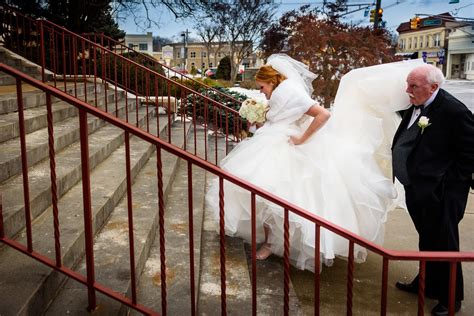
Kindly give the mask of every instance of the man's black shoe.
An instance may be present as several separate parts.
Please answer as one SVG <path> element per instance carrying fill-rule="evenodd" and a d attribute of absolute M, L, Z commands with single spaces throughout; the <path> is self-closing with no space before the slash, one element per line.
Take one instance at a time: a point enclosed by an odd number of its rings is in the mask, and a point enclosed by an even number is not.
<path fill-rule="evenodd" d="M 439 303 L 431 310 L 432 315 L 439 316 L 447 316 L 449 313 L 448 307 L 442 304 L 443 303 Z M 455 301 L 455 310 L 456 314 L 461 308 L 461 304 L 462 305 L 461 301 Z"/>
<path fill-rule="evenodd" d="M 396 283 L 396 288 L 397 288 L 402 291 L 408 292 L 409 293 L 418 294 L 419 288 L 418 284 L 414 282 L 409 283 L 397 282 Z M 432 293 L 425 291 L 425 296 L 432 299 L 437 299 L 436 295 L 435 295 Z"/>

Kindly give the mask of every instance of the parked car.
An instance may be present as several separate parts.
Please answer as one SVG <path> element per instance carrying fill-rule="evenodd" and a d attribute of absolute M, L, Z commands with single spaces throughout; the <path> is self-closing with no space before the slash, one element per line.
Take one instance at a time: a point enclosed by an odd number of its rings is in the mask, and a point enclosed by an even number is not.
<path fill-rule="evenodd" d="M 216 79 L 217 69 L 218 68 L 210 68 L 205 71 L 205 76 L 206 76 L 212 79 Z"/>

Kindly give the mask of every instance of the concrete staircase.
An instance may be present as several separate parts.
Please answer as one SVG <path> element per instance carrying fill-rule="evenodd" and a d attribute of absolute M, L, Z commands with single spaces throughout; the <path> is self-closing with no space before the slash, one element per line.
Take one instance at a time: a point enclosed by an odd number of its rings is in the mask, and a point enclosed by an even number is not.
<path fill-rule="evenodd" d="M 131 287 L 128 235 L 124 132 L 88 114 L 89 149 L 96 281 L 130 297 Z M 27 315 L 32 314 L 61 315 L 65 314 L 80 315 L 87 313 L 87 288 L 76 282 L 9 247 L 0 244 L 0 315 Z M 85 255 L 78 111 L 70 105 L 53 97 L 52 103 L 55 141 L 61 256 L 63 264 L 85 275 Z M 135 249 L 135 271 L 138 282 L 138 302 L 161 313 L 157 180 L 156 171 L 156 148 L 132 136 L 130 140 Z M 191 312 L 188 211 L 188 184 L 187 163 L 162 150 L 165 212 L 165 229 L 167 276 L 167 312 L 171 315 L 185 315 Z M 23 84 L 29 185 L 33 236 L 33 249 L 54 260 L 55 252 L 46 108 L 44 92 Z M 0 189 L 2 195 L 5 234 L 26 245 L 25 215 L 16 92 L 13 79 L 0 77 Z M 200 314 L 214 314 L 220 310 L 219 240 L 214 222 L 206 218 L 204 197 L 209 176 L 201 169 L 193 166 L 193 204 L 196 304 Z M 251 290 L 248 257 L 241 239 L 227 238 L 227 303 L 229 314 L 251 314 Z M 204 138 L 208 137 L 209 152 L 213 152 L 215 143 L 213 136 L 204 136 L 204 129 L 193 130 L 192 124 L 172 121 L 172 144 L 183 146 L 185 132 L 187 139 L 186 151 L 194 152 L 194 132 L 197 137 L 197 156 L 204 156 Z M 259 275 L 259 313 L 272 313 L 276 304 L 282 305 L 282 293 L 274 293 L 273 285 Z M 98 308 L 93 314 L 105 315 L 128 314 L 129 308 L 97 292 Z M 109 104 L 117 100 L 118 107 L 116 116 L 125 117 L 125 94 L 111 90 L 105 93 L 103 86 L 98 86 L 99 99 L 96 106 L 103 109 L 107 100 Z M 0 61 L 38 77 L 40 73 L 38 68 L 1 48 Z M 159 115 L 159 123 L 151 119 L 150 132 L 168 140 L 168 117 Z M 91 81 L 85 86 L 77 86 L 78 98 L 92 100 L 96 89 Z M 146 121 L 146 107 L 141 107 L 138 119 L 142 128 Z M 133 111 L 129 111 L 129 122 L 136 122 Z M 225 139 L 219 139 L 219 148 L 225 148 Z M 157 117 L 154 109 L 150 108 L 148 115 Z M 281 284 L 283 267 L 281 262 L 277 262 L 281 271 Z M 267 278 L 276 279 L 274 273 Z M 68 83 L 68 89 L 72 89 L 72 83 Z M 219 158 L 225 157 L 221 150 Z"/>

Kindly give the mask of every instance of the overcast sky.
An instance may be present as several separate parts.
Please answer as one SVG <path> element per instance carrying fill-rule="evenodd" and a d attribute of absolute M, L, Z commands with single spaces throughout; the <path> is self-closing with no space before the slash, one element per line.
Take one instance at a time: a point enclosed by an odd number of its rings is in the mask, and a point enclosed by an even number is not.
<path fill-rule="evenodd" d="M 448 12 L 457 17 L 470 18 L 474 18 L 474 5 L 473 0 L 459 0 L 459 3 L 450 4 L 450 0 L 381 0 L 381 5 L 384 10 L 382 19 L 386 21 L 387 28 L 394 32 L 400 23 L 406 22 L 416 14 L 426 14 L 433 15 Z M 180 40 L 179 34 L 187 29 L 192 32 L 192 22 L 188 21 L 176 21 L 168 11 L 163 8 L 153 10 L 150 14 L 156 21 L 160 23 L 160 28 L 154 25 L 149 29 L 145 30 L 136 26 L 132 18 L 125 19 L 119 19 L 119 27 L 128 33 L 133 34 L 152 32 L 154 36 L 160 36 L 176 40 Z M 305 1 L 301 0 L 274 0 L 276 7 L 276 17 L 280 17 L 285 12 L 296 9 L 305 4 L 321 7 L 322 0 Z M 364 9 L 343 17 L 346 22 L 361 23 L 363 26 L 369 24 L 369 17 L 364 17 Z M 348 0 L 348 5 L 358 4 L 375 3 L 376 0 Z M 350 6 L 349 11 L 356 9 L 356 6 Z M 191 37 L 196 37 L 195 34 L 191 33 Z"/>

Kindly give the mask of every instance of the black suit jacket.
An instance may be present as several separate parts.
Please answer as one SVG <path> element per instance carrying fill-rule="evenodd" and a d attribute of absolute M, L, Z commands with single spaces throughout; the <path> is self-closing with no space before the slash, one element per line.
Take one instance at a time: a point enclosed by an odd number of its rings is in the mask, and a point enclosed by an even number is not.
<path fill-rule="evenodd" d="M 459 190 L 460 186 L 470 186 L 474 188 L 474 181 L 472 177 L 474 170 L 474 115 L 465 105 L 443 89 L 440 89 L 434 100 L 422 114 L 428 118 L 431 125 L 425 128 L 422 134 L 419 130 L 415 143 L 407 161 L 407 168 L 410 181 L 417 193 L 418 203 L 424 203 L 437 198 L 439 193 L 446 189 L 456 192 L 462 192 L 466 190 Z M 401 123 L 394 137 L 393 145 L 396 142 L 402 130 L 407 128 L 413 111 L 413 107 L 405 112 Z"/>

